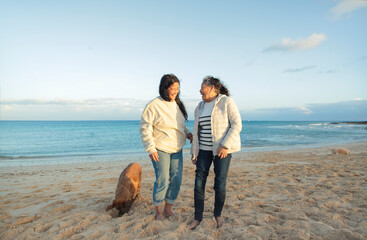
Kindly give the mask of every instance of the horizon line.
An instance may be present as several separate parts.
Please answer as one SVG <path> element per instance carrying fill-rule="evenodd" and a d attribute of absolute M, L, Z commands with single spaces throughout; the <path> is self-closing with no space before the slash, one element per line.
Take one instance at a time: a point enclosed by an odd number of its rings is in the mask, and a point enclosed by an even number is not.
<path fill-rule="evenodd" d="M 79 122 L 86 122 L 109 121 L 141 121 L 137 119 L 136 120 L 132 119 L 128 120 L 128 119 L 123 120 L 125 119 L 113 120 L 114 119 L 106 120 L 92 120 L 94 119 L 86 120 L 1 120 L 0 118 L 0 122 Z M 273 122 L 285 122 L 289 121 L 294 122 L 341 122 L 339 123 L 348 122 L 366 122 L 367 124 L 367 119 L 365 120 L 250 120 L 246 119 L 242 121 L 250 122 L 254 121 Z M 186 121 L 194 121 L 194 119 L 190 119 Z"/>

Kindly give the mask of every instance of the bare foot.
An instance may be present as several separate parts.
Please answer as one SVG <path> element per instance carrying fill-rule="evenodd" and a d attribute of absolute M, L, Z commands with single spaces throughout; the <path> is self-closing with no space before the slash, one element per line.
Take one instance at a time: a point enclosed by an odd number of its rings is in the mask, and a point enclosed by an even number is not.
<path fill-rule="evenodd" d="M 217 223 L 217 228 L 219 229 L 223 224 L 223 219 L 220 217 L 215 217 L 215 219 Z"/>
<path fill-rule="evenodd" d="M 163 215 L 164 217 L 168 218 L 172 216 L 175 216 L 174 212 L 170 211 L 171 212 L 165 211 L 164 210 Z"/>
<path fill-rule="evenodd" d="M 155 220 L 160 221 L 162 221 L 164 218 L 162 214 L 162 211 L 160 206 L 156 206 L 155 209 Z"/>
<path fill-rule="evenodd" d="M 156 221 L 160 221 L 164 220 L 164 219 L 163 215 L 159 214 L 157 214 L 156 213 L 155 218 Z"/>
<path fill-rule="evenodd" d="M 189 227 L 190 230 L 194 230 L 200 223 L 200 221 L 196 220 L 194 220 Z"/>
<path fill-rule="evenodd" d="M 175 216 L 175 215 L 172 210 L 173 204 L 166 203 L 165 206 L 163 213 L 163 216 L 167 218 L 172 217 L 170 216 Z"/>

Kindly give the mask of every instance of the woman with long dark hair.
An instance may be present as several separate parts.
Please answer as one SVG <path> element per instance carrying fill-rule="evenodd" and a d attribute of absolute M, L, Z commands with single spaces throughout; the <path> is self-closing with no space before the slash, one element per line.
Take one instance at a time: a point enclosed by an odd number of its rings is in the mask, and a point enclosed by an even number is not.
<path fill-rule="evenodd" d="M 194 229 L 199 225 L 203 217 L 205 193 L 205 187 L 211 164 L 214 163 L 214 171 L 215 175 L 214 182 L 215 197 L 214 210 L 214 215 L 218 228 L 222 227 L 223 222 L 221 215 L 225 200 L 226 194 L 226 181 L 230 163 L 233 152 L 239 151 L 241 148 L 240 134 L 242 127 L 242 122 L 240 114 L 234 101 L 229 95 L 228 89 L 223 85 L 219 79 L 211 76 L 207 76 L 203 80 L 200 91 L 203 101 L 199 103 L 195 111 L 195 118 L 193 134 L 193 141 L 191 149 L 192 159 L 192 163 L 196 165 L 195 187 L 194 192 L 195 218 L 189 228 Z"/>
<path fill-rule="evenodd" d="M 154 167 L 156 178 L 153 191 L 153 203 L 155 207 L 155 220 L 163 220 L 163 217 L 169 217 L 174 215 L 172 208 L 178 195 L 182 181 L 183 161 L 182 149 L 186 143 L 186 137 L 192 142 L 192 135 L 189 130 L 184 124 L 188 117 L 184 104 L 179 97 L 180 80 L 175 75 L 171 74 L 166 74 L 161 79 L 159 89 L 160 96 L 148 103 L 141 116 L 140 131 L 141 138 L 146 151 L 148 153 Z M 165 200 L 165 206 L 163 212 L 161 206 Z"/>

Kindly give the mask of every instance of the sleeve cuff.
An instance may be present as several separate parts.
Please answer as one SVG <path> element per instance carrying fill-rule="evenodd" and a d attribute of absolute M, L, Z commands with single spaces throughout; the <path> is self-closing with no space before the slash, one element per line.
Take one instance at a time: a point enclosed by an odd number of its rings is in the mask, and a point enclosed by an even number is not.
<path fill-rule="evenodd" d="M 221 143 L 221 146 L 227 149 L 229 149 L 229 148 L 225 143 Z"/>
<path fill-rule="evenodd" d="M 157 151 L 155 148 L 152 148 L 146 151 L 150 154 L 149 155 Z"/>

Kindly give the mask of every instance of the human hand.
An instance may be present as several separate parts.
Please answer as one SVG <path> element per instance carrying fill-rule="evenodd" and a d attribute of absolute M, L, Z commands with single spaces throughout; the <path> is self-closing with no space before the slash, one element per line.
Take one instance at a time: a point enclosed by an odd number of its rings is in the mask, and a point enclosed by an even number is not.
<path fill-rule="evenodd" d="M 191 160 L 194 165 L 196 165 L 197 159 L 198 158 L 194 158 L 192 154 Z"/>
<path fill-rule="evenodd" d="M 220 146 L 217 151 L 217 154 L 220 159 L 222 159 L 226 157 L 228 153 L 228 149 L 222 146 Z"/>
<path fill-rule="evenodd" d="M 154 161 L 159 161 L 159 159 L 158 152 L 157 151 L 153 152 L 153 153 L 149 155 L 150 159 Z"/>
<path fill-rule="evenodd" d="M 186 138 L 190 140 L 190 144 L 191 144 L 193 140 L 193 136 L 192 133 L 188 133 L 186 137 L 188 137 Z"/>

